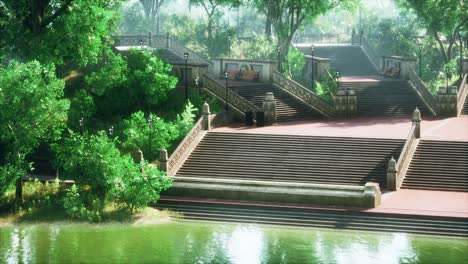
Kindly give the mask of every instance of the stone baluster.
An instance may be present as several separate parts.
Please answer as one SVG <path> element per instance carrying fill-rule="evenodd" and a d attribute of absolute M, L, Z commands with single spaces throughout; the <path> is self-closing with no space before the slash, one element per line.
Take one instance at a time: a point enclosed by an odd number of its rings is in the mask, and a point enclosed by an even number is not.
<path fill-rule="evenodd" d="M 422 119 L 421 118 L 421 114 L 418 108 L 416 108 L 413 113 L 412 116 L 412 121 L 415 126 L 416 124 L 415 134 L 415 138 L 420 138 L 421 134 L 421 129 L 420 124 Z"/>
<path fill-rule="evenodd" d="M 158 163 L 158 169 L 161 171 L 167 172 L 168 158 L 168 154 L 166 149 L 161 149 L 160 151 Z"/>
<path fill-rule="evenodd" d="M 274 98 L 274 94 L 271 92 L 267 92 L 265 96 L 265 98 L 263 102 L 263 108 L 265 116 L 265 125 L 271 125 L 276 123 L 276 99 Z"/>
<path fill-rule="evenodd" d="M 397 189 L 397 174 L 398 172 L 396 168 L 396 161 L 393 156 L 389 161 L 388 163 L 387 174 L 387 189 L 392 191 L 396 191 Z"/>
<path fill-rule="evenodd" d="M 204 102 L 202 110 L 203 122 L 203 129 L 206 130 L 210 130 L 211 128 L 211 122 L 209 117 L 211 113 L 210 112 L 210 108 L 209 104 L 205 101 L 205 104 Z"/>

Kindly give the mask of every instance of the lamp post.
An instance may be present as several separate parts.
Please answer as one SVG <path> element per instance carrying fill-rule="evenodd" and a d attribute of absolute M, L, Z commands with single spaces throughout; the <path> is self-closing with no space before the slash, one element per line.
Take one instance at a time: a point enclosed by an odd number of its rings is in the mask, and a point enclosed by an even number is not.
<path fill-rule="evenodd" d="M 446 66 L 445 71 L 446 86 L 446 88 L 447 92 L 448 90 L 448 84 L 449 72 L 449 68 L 450 67 Z"/>
<path fill-rule="evenodd" d="M 463 73 L 463 40 L 464 40 L 463 36 L 459 33 L 459 37 L 460 51 L 460 74 L 459 78 L 462 79 Z"/>
<path fill-rule="evenodd" d="M 153 120 L 150 114 L 147 119 L 148 125 L 148 133 L 149 149 L 149 153 L 148 158 L 150 161 L 152 153 L 152 148 L 151 127 Z"/>
<path fill-rule="evenodd" d="M 313 90 L 314 88 L 314 45 L 311 45 L 311 86 Z"/>
<path fill-rule="evenodd" d="M 231 57 L 231 37 L 229 34 L 228 39 L 228 57 Z"/>
<path fill-rule="evenodd" d="M 422 78 L 422 52 L 423 44 L 421 43 L 418 44 L 419 48 L 419 77 Z"/>
<path fill-rule="evenodd" d="M 184 53 L 185 67 L 185 75 L 184 73 L 185 81 L 185 99 L 189 98 L 188 97 L 188 53 L 186 52 Z"/>
<path fill-rule="evenodd" d="M 226 70 L 225 75 L 225 87 L 226 85 L 225 93 L 226 91 L 225 96 L 225 110 L 227 113 L 228 109 L 228 73 Z"/>
<path fill-rule="evenodd" d="M 143 49 L 143 41 L 144 43 L 143 39 L 139 39 L 141 40 L 139 41 L 141 49 Z"/>
<path fill-rule="evenodd" d="M 298 35 L 296 32 L 295 36 L 295 40 L 296 46 L 297 49 L 298 41 Z"/>
<path fill-rule="evenodd" d="M 108 130 L 109 132 L 110 137 L 112 137 L 113 136 L 114 128 L 112 125 Z"/>
<path fill-rule="evenodd" d="M 199 77 L 198 75 L 195 79 L 195 83 L 197 88 L 197 95 L 200 96 L 200 92 L 199 81 Z"/>
<path fill-rule="evenodd" d="M 278 63 L 277 61 L 278 65 L 278 71 L 281 72 L 282 72 L 281 65 L 281 49 L 279 45 L 277 48 L 277 57 Z"/>
<path fill-rule="evenodd" d="M 84 119 L 82 116 L 79 120 L 80 132 L 81 136 L 83 133 Z"/>

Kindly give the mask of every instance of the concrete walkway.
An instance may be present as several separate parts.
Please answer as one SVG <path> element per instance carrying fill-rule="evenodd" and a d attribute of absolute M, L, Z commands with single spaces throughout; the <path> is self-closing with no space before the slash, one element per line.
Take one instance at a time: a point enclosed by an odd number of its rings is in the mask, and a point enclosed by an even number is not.
<path fill-rule="evenodd" d="M 227 127 L 223 127 L 212 129 L 216 132 L 245 133 L 268 134 L 296 135 L 315 136 L 346 137 L 379 138 L 406 139 L 410 130 L 412 124 L 410 118 L 393 118 L 378 117 L 374 118 L 360 118 L 340 120 L 309 121 L 291 122 L 277 124 L 272 126 L 262 127 L 246 127 L 241 124 L 237 124 Z M 452 118 L 442 119 L 428 118 L 421 123 L 422 139 L 433 140 L 462 141 L 468 142 L 468 116 L 461 116 Z"/>

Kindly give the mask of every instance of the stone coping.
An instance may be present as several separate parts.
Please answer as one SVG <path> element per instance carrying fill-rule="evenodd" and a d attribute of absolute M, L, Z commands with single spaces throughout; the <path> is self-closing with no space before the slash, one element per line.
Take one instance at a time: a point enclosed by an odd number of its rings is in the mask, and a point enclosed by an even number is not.
<path fill-rule="evenodd" d="M 307 59 L 310 59 L 321 62 L 328 62 L 332 61 L 331 59 L 327 58 L 320 57 L 314 56 L 313 57 L 310 55 L 305 55 L 303 56 Z"/>
<path fill-rule="evenodd" d="M 403 61 L 416 61 L 416 58 L 412 57 L 408 57 L 398 56 L 393 55 L 389 56 L 382 56 L 386 59 L 387 58 Z"/>
<path fill-rule="evenodd" d="M 229 58 L 219 57 L 221 58 L 215 58 L 215 61 L 220 61 L 222 60 L 224 62 L 234 61 L 235 62 L 250 62 L 266 64 L 274 64 L 278 63 L 274 60 L 267 60 L 251 59 Z"/>

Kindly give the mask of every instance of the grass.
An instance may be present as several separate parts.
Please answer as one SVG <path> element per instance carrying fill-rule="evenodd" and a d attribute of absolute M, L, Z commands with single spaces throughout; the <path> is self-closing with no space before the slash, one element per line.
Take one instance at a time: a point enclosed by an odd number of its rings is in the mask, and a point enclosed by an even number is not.
<path fill-rule="evenodd" d="M 88 223 L 87 219 L 73 219 L 67 215 L 63 207 L 63 199 L 65 191 L 65 187 L 52 184 L 43 184 L 39 182 L 29 182 L 24 184 L 23 193 L 23 204 L 20 206 L 15 206 L 14 191 L 10 189 L 0 200 L 0 226 L 24 223 L 28 224 L 66 222 L 71 223 Z M 176 219 L 184 217 L 180 213 L 164 210 L 160 210 L 150 207 L 143 208 L 131 215 L 128 209 L 123 208 L 117 204 L 111 203 L 107 203 L 101 213 L 101 223 L 113 223 L 138 224 L 156 224 L 170 221 L 174 218 Z"/>

